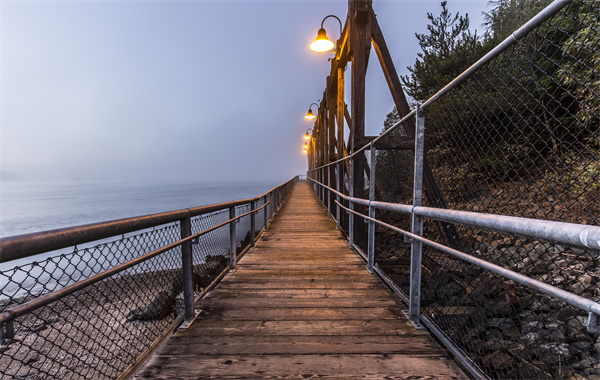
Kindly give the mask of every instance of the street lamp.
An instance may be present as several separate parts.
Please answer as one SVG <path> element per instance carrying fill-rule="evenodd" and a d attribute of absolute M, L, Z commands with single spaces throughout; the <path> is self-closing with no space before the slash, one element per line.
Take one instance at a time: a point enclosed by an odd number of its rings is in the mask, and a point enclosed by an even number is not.
<path fill-rule="evenodd" d="M 308 128 L 304 137 L 305 140 L 310 140 L 311 136 L 309 135 L 308 131 L 312 131 L 312 130 L 310 127 L 309 130 Z M 309 144 L 307 143 L 309 142 L 305 143 L 305 145 Z"/>
<path fill-rule="evenodd" d="M 342 34 L 342 24 L 339 18 L 334 15 L 327 15 L 323 20 L 321 24 L 321 28 L 318 30 L 318 34 L 316 40 L 310 44 L 310 49 L 317 52 L 326 52 L 331 50 L 334 48 L 335 44 L 327 37 L 326 32 L 323 26 L 325 20 L 330 17 L 337 19 L 340 24 L 340 38 Z"/>
<path fill-rule="evenodd" d="M 306 119 L 311 120 L 315 118 L 316 117 L 312 111 L 311 109 L 312 105 L 314 105 L 318 106 L 318 104 L 316 103 L 311 103 L 311 106 L 310 104 L 309 109 L 306 116 L 305 117 Z"/>

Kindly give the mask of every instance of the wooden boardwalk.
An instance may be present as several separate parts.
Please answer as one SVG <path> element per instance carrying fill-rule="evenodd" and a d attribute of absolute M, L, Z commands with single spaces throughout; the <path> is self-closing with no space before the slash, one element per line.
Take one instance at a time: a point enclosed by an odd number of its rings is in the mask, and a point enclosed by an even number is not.
<path fill-rule="evenodd" d="M 426 332 L 416 330 L 400 311 L 406 307 L 376 276 L 368 273 L 363 260 L 348 247 L 347 243 L 306 183 L 300 181 L 294 188 L 291 196 L 253 249 L 240 260 L 238 269 L 228 274 L 200 303 L 201 314 L 188 330 L 174 334 L 138 373 L 136 379 L 282 378 L 287 379 L 326 378 L 439 378 L 450 379 L 467 377 Z"/>

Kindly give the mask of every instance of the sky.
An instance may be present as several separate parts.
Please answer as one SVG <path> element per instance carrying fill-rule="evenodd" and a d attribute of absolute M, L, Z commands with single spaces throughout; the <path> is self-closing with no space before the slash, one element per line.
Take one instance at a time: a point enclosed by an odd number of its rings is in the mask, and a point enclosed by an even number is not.
<path fill-rule="evenodd" d="M 303 150 L 303 136 L 314 124 L 304 118 L 310 104 L 321 100 L 333 53 L 314 53 L 307 47 L 314 39 L 324 17 L 332 13 L 345 22 L 348 0 L 324 1 L 193 1 L 0 1 L 0 170 L 14 174 L 23 179 L 99 179 L 220 181 L 225 180 L 284 181 L 307 170 L 307 161 Z M 441 11 L 440 1 L 374 0 L 373 6 L 399 76 L 406 75 L 420 49 L 414 33 L 426 33 L 427 11 L 437 15 Z M 373 48 L 367 74 L 366 97 L 366 135 L 379 135 L 386 115 L 393 109 L 393 102 Z M 449 11 L 469 14 L 472 29 L 481 28 L 486 0 L 449 1 Z M 339 38 L 339 22 L 329 17 L 324 25 L 330 39 Z"/>

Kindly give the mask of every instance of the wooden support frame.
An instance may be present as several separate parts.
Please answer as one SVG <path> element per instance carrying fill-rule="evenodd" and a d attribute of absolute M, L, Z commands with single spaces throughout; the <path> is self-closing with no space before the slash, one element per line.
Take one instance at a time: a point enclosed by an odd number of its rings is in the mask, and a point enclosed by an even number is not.
<path fill-rule="evenodd" d="M 314 168 L 347 157 L 374 139 L 365 135 L 365 102 L 366 74 L 371 46 L 374 49 L 400 117 L 404 117 L 411 111 L 403 90 L 384 37 L 372 7 L 372 0 L 348 0 L 348 13 L 342 34 L 336 45 L 336 57 L 332 61 L 330 74 L 327 78 L 326 85 L 314 130 L 316 152 L 312 163 Z M 427 198 L 433 207 L 448 208 L 425 155 L 423 168 L 424 190 Z M 355 160 L 353 178 L 354 196 L 365 198 L 364 179 L 368 172 L 367 160 L 360 157 Z M 392 144 L 388 143 L 377 143 L 377 150 L 399 149 L 414 149 L 415 128 L 405 128 L 407 140 Z M 438 227 L 445 243 L 456 248 L 461 247 L 456 230 L 452 225 L 439 222 Z M 352 63 L 350 76 L 351 88 L 350 113 L 344 101 L 347 63 Z M 366 231 L 354 231 L 357 242 L 366 236 Z M 345 121 L 348 125 L 349 133 L 345 144 Z M 350 165 L 346 161 L 346 170 L 350 174 Z M 359 229 L 364 229 L 363 224 L 357 224 Z"/>

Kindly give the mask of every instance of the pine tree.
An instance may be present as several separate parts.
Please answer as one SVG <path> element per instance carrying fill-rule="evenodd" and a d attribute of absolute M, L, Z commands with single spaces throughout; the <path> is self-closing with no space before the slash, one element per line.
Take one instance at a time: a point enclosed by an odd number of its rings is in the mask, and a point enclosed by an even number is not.
<path fill-rule="evenodd" d="M 415 34 L 421 48 L 423 52 L 418 53 L 418 57 L 413 67 L 407 67 L 411 74 L 402 78 L 407 94 L 417 101 L 424 101 L 433 95 L 466 69 L 484 53 L 482 43 L 476 32 L 472 33 L 469 29 L 469 15 L 462 16 L 458 13 L 453 16 L 447 8 L 447 1 L 441 1 L 442 11 L 439 16 L 434 17 L 432 13 L 426 14 L 431 23 L 427 25 L 428 34 Z"/>

